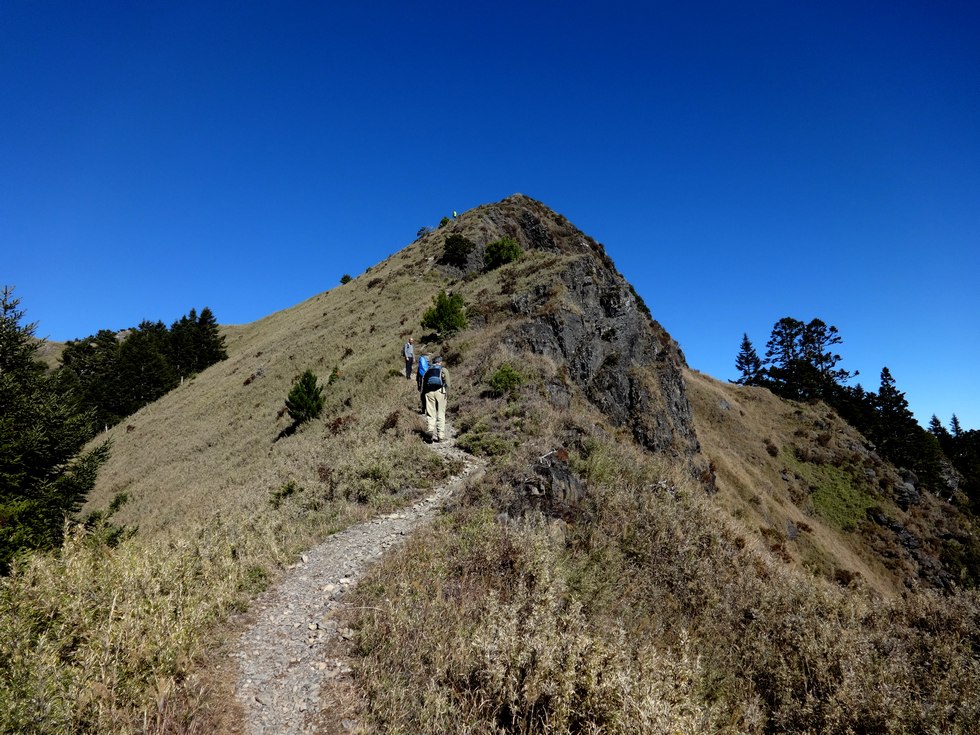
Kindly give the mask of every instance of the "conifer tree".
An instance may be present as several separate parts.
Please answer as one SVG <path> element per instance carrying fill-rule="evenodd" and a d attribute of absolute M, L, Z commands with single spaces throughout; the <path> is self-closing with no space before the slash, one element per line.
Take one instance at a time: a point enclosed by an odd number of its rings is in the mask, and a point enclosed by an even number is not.
<path fill-rule="evenodd" d="M 173 389 L 180 381 L 168 357 L 170 351 L 169 332 L 162 322 L 143 321 L 138 328 L 129 334 L 120 346 L 118 365 L 118 381 L 120 404 L 120 415 L 129 415 Z"/>
<path fill-rule="evenodd" d="M 492 270 L 518 259 L 521 255 L 523 251 L 518 242 L 514 239 L 510 237 L 504 237 L 499 240 L 490 243 L 486 246 L 484 254 L 484 265 L 487 270 Z"/>
<path fill-rule="evenodd" d="M 172 324 L 170 330 L 170 346 L 169 359 L 174 370 L 178 376 L 185 377 L 198 371 L 199 358 L 197 352 L 197 323 L 198 319 L 196 311 L 193 307 L 188 314 L 183 316 Z"/>
<path fill-rule="evenodd" d="M 774 392 L 785 397 L 800 398 L 797 374 L 802 354 L 801 342 L 804 326 L 803 322 L 790 317 L 784 317 L 774 324 L 768 344 L 764 363 L 767 367 L 767 374 L 770 386 Z"/>
<path fill-rule="evenodd" d="M 60 543 L 65 518 L 76 512 L 94 483 L 98 468 L 108 456 L 108 442 L 86 452 L 80 450 L 92 434 L 91 415 L 81 410 L 75 396 L 60 382 L 57 374 L 50 374 L 36 358 L 41 343 L 34 339 L 36 324 L 21 324 L 24 314 L 11 288 L 5 287 L 0 294 L 0 573 L 6 573 L 15 556 L 29 550 L 51 548 Z"/>
<path fill-rule="evenodd" d="M 286 406 L 290 416 L 293 420 L 295 427 L 319 416 L 324 405 L 325 400 L 322 394 L 322 387 L 318 384 L 316 376 L 311 370 L 306 370 L 294 383 L 286 400 Z"/>
<path fill-rule="evenodd" d="M 115 333 L 109 330 L 103 329 L 93 336 L 68 342 L 61 356 L 61 364 L 58 371 L 64 381 L 74 381 L 79 398 L 86 409 L 94 412 L 95 427 L 111 426 L 118 422 L 125 414 L 119 412 L 118 360 L 120 348 L 120 342 Z"/>
<path fill-rule="evenodd" d="M 741 377 L 734 382 L 744 385 L 760 385 L 763 377 L 762 368 L 762 362 L 750 340 L 746 332 L 743 334 L 740 350 L 736 358 L 736 368 L 740 371 Z"/>
<path fill-rule="evenodd" d="M 227 353 L 225 347 L 225 342 L 216 319 L 209 307 L 205 306 L 202 310 L 197 322 L 197 350 L 198 354 L 197 369 L 201 370 L 227 358 Z"/>
<path fill-rule="evenodd" d="M 448 294 L 443 290 L 434 299 L 433 305 L 424 313 L 421 323 L 423 327 L 434 329 L 442 335 L 449 335 L 466 328 L 468 323 L 463 298 L 458 294 Z"/>
<path fill-rule="evenodd" d="M 465 268 L 469 255 L 475 249 L 475 244 L 464 236 L 457 233 L 448 236 L 445 242 L 442 262 L 459 268 Z"/>
<path fill-rule="evenodd" d="M 937 440 L 944 454 L 952 460 L 954 453 L 955 439 L 950 433 L 942 424 L 939 418 L 934 413 L 930 419 L 928 430 Z"/>

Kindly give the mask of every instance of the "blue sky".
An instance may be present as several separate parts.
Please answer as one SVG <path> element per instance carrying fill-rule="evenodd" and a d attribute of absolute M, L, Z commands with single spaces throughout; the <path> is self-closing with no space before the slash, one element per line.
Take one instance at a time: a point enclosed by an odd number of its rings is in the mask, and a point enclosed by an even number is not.
<path fill-rule="evenodd" d="M 541 200 L 601 242 L 696 368 L 721 379 L 736 378 L 734 359 L 745 331 L 762 354 L 772 326 L 782 316 L 821 319 L 840 328 L 844 366 L 872 391 L 887 365 L 920 421 L 957 414 L 964 428 L 980 428 L 980 254 L 980 5 L 974 2 L 804 2 L 496 3 L 146 2 L 2 0 L 0 12 L 0 283 L 13 284 L 39 334 L 61 341 L 150 319 L 169 322 L 208 304 L 222 323 L 248 323 L 336 285 L 343 272 L 355 275 L 412 241 L 421 225 L 436 225 L 441 217 L 520 192 Z"/>

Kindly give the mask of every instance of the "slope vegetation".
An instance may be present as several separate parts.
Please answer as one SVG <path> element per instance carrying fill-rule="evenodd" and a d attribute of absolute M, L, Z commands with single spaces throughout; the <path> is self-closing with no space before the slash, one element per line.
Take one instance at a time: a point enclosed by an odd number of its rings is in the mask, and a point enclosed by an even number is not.
<path fill-rule="evenodd" d="M 823 403 L 806 404 L 784 400 L 763 389 L 723 383 L 694 371 L 687 371 L 686 380 L 703 452 L 716 470 L 717 502 L 743 524 L 747 531 L 781 559 L 843 584 L 866 584 L 886 598 L 921 586 L 948 589 L 956 584 L 955 570 L 945 566 L 944 541 L 969 538 L 971 525 L 955 506 L 916 487 L 914 477 L 883 461 L 865 439 Z"/>

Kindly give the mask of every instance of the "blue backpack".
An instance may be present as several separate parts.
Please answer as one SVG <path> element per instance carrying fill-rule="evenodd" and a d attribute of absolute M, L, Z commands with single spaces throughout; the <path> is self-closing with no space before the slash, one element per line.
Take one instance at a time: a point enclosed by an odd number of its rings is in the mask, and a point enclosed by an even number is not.
<path fill-rule="evenodd" d="M 443 387 L 442 370 L 442 366 L 438 365 L 434 365 L 425 373 L 425 382 L 427 387 L 431 389 Z"/>
<path fill-rule="evenodd" d="M 427 358 L 424 355 L 419 357 L 418 364 L 418 376 L 424 376 L 429 366 Z"/>

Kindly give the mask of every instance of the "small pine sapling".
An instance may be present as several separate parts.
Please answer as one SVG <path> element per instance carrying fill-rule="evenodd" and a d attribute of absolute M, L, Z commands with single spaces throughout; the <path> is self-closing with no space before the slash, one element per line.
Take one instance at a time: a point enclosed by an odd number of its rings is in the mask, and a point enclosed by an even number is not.
<path fill-rule="evenodd" d="M 318 417 L 323 408 L 325 400 L 322 393 L 322 389 L 312 371 L 306 370 L 293 385 L 286 400 L 287 409 L 296 426 Z"/>

